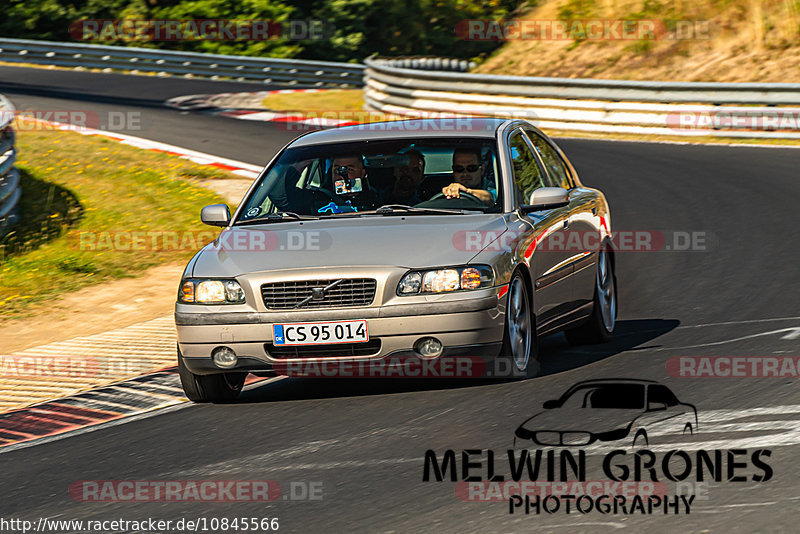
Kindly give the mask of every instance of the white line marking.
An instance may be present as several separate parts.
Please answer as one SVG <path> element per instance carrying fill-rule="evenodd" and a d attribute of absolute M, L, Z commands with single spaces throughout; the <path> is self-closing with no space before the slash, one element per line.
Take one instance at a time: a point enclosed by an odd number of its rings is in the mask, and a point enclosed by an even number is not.
<path fill-rule="evenodd" d="M 732 420 L 765 415 L 784 415 L 800 413 L 800 405 L 782 405 L 780 406 L 752 408 L 740 410 L 719 410 L 699 411 L 698 416 L 701 428 L 704 423 L 717 422 L 726 422 Z"/>
<path fill-rule="evenodd" d="M 751 339 L 786 332 L 795 332 L 800 330 L 800 327 L 791 327 L 782 329 L 759 333 L 725 340 L 705 343 L 685 346 L 671 347 L 643 348 L 637 348 L 629 349 L 628 352 L 639 351 L 648 351 L 655 352 L 659 351 L 678 350 L 715 346 Z M 793 338 L 783 337 L 782 339 L 795 339 Z"/>
<path fill-rule="evenodd" d="M 733 321 L 719 322 L 694 325 L 682 325 L 677 327 L 676 329 L 695 328 L 699 328 L 713 326 L 735 325 L 742 324 L 785 321 L 794 320 L 800 320 L 800 316 L 791 316 L 789 317 L 771 318 Z"/>
<path fill-rule="evenodd" d="M 111 138 L 125 144 L 136 147 L 176 153 L 181 157 L 191 160 L 195 158 L 203 163 L 207 162 L 216 163 L 240 169 L 244 172 L 248 171 L 252 173 L 252 178 L 256 177 L 263 167 L 193 150 L 143 138 L 115 132 L 89 128 L 64 123 L 21 117 L 27 121 L 38 122 L 54 126 L 61 130 L 74 131 L 84 135 L 97 135 Z"/>

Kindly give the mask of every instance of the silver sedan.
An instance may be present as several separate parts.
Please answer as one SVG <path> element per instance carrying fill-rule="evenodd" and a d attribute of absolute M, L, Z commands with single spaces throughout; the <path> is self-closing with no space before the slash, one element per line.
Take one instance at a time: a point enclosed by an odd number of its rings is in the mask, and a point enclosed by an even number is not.
<path fill-rule="evenodd" d="M 196 402 L 232 400 L 239 394 L 247 374 L 305 376 L 533 376 L 538 372 L 537 337 L 564 331 L 572 343 L 606 342 L 613 333 L 616 315 L 616 288 L 609 207 L 602 192 L 582 185 L 573 166 L 553 141 L 525 120 L 465 118 L 402 121 L 337 128 L 303 135 L 283 148 L 261 173 L 232 217 L 226 205 L 205 206 L 201 216 L 203 223 L 224 228 L 216 240 L 199 251 L 185 267 L 175 309 L 180 377 L 187 396 Z"/>

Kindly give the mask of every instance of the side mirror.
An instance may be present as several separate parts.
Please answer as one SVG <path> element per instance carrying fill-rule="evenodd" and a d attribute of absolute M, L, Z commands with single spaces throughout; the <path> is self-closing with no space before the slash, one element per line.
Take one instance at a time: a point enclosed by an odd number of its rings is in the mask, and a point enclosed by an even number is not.
<path fill-rule="evenodd" d="M 666 407 L 666 403 L 660 402 L 648 402 L 647 411 L 657 411 L 666 410 L 667 406 Z"/>
<path fill-rule="evenodd" d="M 559 401 L 557 400 L 549 400 L 543 403 L 543 408 L 548 410 L 551 409 L 558 408 L 559 406 Z"/>
<path fill-rule="evenodd" d="M 558 187 L 543 187 L 533 191 L 530 198 L 529 204 L 521 206 L 520 209 L 523 213 L 529 213 L 561 207 L 569 204 L 569 192 L 565 189 Z"/>
<path fill-rule="evenodd" d="M 203 207 L 201 213 L 201 221 L 205 224 L 213 226 L 226 227 L 230 221 L 230 212 L 228 206 L 225 204 L 216 204 Z"/>

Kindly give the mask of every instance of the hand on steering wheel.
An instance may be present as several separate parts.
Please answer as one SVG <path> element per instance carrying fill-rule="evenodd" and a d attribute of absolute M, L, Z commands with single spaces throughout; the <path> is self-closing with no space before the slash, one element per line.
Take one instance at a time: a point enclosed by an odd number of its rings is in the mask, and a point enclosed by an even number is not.
<path fill-rule="evenodd" d="M 460 198 L 466 198 L 467 200 L 471 200 L 482 205 L 486 204 L 480 199 L 472 194 L 468 193 L 464 191 L 459 191 L 459 197 L 452 196 L 448 197 L 443 193 L 439 193 L 430 198 L 429 201 L 430 201 L 442 198 L 446 198 L 449 200 L 455 199 L 456 201 Z"/>

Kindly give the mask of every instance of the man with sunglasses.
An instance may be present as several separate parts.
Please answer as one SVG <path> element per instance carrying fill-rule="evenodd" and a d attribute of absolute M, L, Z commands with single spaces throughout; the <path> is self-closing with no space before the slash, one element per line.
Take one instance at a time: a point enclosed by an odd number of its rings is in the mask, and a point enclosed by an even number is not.
<path fill-rule="evenodd" d="M 454 151 L 453 158 L 453 176 L 454 182 L 444 187 L 441 192 L 448 198 L 459 198 L 461 192 L 472 195 L 487 204 L 492 204 L 496 201 L 497 193 L 494 184 L 484 184 L 483 175 L 483 167 L 480 156 L 480 149 L 459 148 Z"/>

